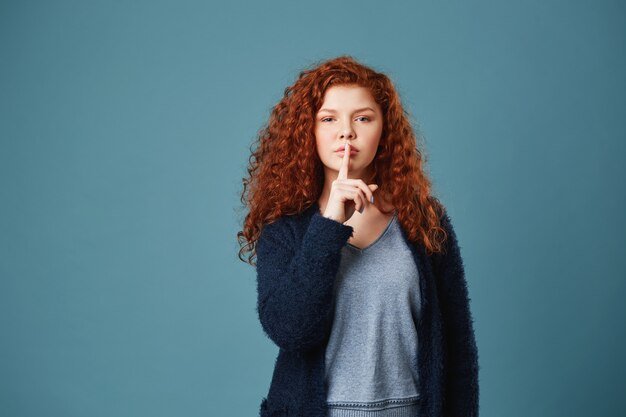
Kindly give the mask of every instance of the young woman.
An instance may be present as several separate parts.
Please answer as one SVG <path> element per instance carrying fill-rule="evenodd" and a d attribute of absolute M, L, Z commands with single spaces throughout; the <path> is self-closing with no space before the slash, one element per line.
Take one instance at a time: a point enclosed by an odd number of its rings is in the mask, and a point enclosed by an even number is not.
<path fill-rule="evenodd" d="M 239 231 L 240 253 L 252 252 L 247 262 L 257 267 L 257 310 L 263 330 L 279 349 L 268 394 L 260 403 L 260 416 L 347 417 L 393 417 L 478 416 L 478 357 L 462 259 L 452 224 L 442 204 L 431 193 L 431 184 L 423 170 L 422 152 L 417 148 L 415 135 L 392 82 L 387 76 L 345 55 L 303 71 L 272 111 L 268 125 L 259 133 L 259 144 L 250 159 L 249 178 L 245 178 L 242 200 L 249 209 L 243 231 Z"/>

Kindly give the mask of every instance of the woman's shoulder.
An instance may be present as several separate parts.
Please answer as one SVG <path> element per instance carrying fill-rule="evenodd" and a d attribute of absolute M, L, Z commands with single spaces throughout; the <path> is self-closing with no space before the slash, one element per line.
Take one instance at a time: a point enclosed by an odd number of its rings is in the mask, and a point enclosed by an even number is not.
<path fill-rule="evenodd" d="M 283 239 L 285 234 L 291 235 L 292 236 L 297 233 L 297 229 L 302 229 L 304 225 L 308 222 L 314 213 L 314 206 L 310 206 L 298 212 L 285 213 L 272 220 L 268 221 L 263 225 L 261 233 L 262 236 L 275 236 L 282 235 Z"/>

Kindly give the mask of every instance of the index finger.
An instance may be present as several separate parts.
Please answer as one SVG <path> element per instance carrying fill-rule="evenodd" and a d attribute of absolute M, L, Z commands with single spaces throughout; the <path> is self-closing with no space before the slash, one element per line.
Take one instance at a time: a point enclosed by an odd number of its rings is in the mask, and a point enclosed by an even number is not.
<path fill-rule="evenodd" d="M 349 164 L 350 158 L 350 154 L 351 152 L 349 143 L 346 143 L 344 149 L 344 154 L 340 168 L 337 178 L 338 179 L 347 179 L 348 177 Z"/>

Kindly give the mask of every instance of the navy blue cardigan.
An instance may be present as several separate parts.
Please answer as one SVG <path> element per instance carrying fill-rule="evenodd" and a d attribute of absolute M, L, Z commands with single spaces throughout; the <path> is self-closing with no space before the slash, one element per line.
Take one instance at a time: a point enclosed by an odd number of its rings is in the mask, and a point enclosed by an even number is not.
<path fill-rule="evenodd" d="M 333 296 L 333 285 L 341 257 L 341 249 L 352 235 L 353 227 L 322 216 L 317 201 L 300 214 L 284 216 L 264 226 L 256 245 L 257 298 L 257 311 L 263 330 L 279 349 L 268 394 L 260 403 L 260 417 L 296 416 L 301 417 L 326 417 L 325 350 L 332 326 L 331 307 Z M 418 358 L 420 405 L 420 417 L 478 417 L 478 357 L 463 264 L 455 233 L 445 210 L 440 222 L 448 234 L 445 253 L 427 255 L 423 244 L 410 244 L 403 228 L 403 237 L 410 247 L 419 272 L 422 312 L 417 327 L 419 341 Z"/>

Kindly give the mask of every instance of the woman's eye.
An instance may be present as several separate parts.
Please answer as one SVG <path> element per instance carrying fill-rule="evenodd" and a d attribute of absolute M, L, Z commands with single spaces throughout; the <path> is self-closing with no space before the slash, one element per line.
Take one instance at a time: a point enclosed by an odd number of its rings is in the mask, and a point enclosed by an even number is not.
<path fill-rule="evenodd" d="M 326 117 L 319 120 L 322 122 L 326 122 L 324 121 L 332 120 L 332 117 Z M 356 119 L 365 119 L 365 121 L 370 121 L 369 117 L 363 116 L 361 116 Z"/>

